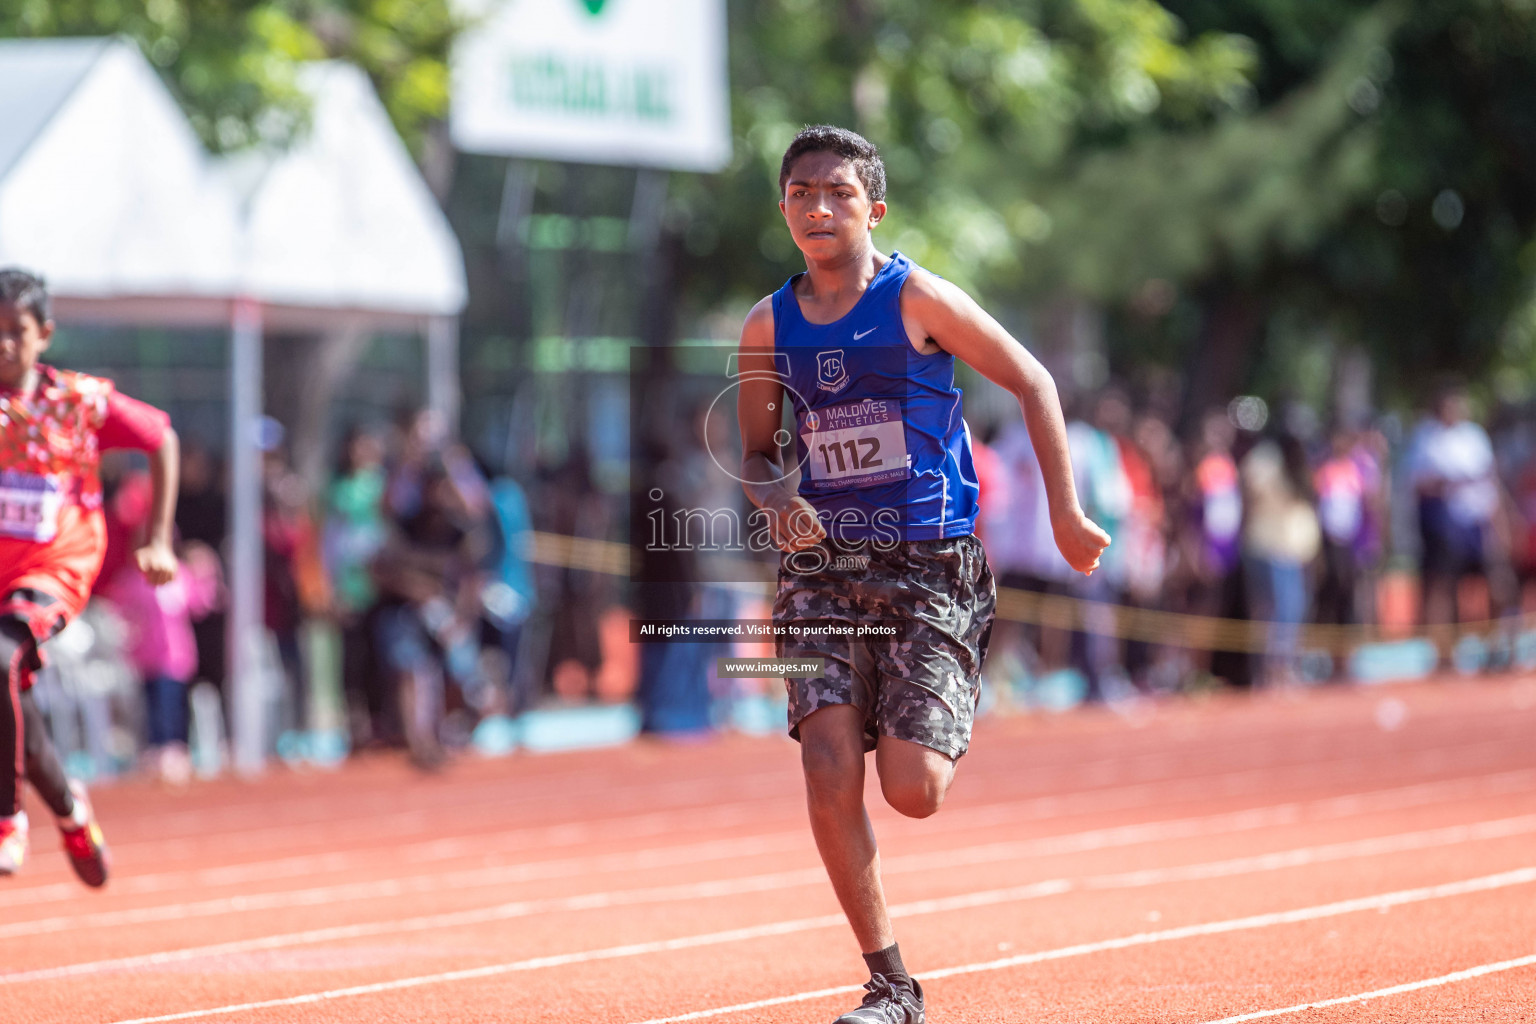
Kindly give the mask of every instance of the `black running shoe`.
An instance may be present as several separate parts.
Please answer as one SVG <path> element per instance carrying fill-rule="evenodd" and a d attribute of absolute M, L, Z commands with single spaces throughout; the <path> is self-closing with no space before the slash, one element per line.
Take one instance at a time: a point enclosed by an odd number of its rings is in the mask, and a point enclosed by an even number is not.
<path fill-rule="evenodd" d="M 883 974 L 874 974 L 864 987 L 868 991 L 861 1006 L 837 1018 L 834 1024 L 924 1024 L 924 1009 L 921 984 L 912 978 L 910 989 L 904 985 L 893 985 Z"/>

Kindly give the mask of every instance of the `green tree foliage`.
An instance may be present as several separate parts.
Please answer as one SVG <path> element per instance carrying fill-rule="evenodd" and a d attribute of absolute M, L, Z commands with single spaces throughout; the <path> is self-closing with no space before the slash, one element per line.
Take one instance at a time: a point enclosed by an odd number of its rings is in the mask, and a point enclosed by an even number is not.
<path fill-rule="evenodd" d="M 260 140 L 282 142 L 304 123 L 308 108 L 296 81 L 302 62 L 330 57 L 343 58 L 362 66 L 372 78 L 394 123 L 417 152 L 430 123 L 446 115 L 448 99 L 447 50 L 459 26 L 450 12 L 449 0 L 13 0 L 0 7 L 0 35 L 26 37 L 121 34 L 135 40 L 162 72 L 206 143 L 217 152 L 237 149 Z"/>
<path fill-rule="evenodd" d="M 1219 351 L 1230 372 L 1210 383 L 1210 399 L 1251 382 L 1256 363 L 1268 362 L 1270 379 L 1279 379 L 1308 335 L 1367 345 L 1390 390 L 1411 399 L 1436 370 L 1478 375 L 1500 360 L 1531 360 L 1520 315 L 1536 262 L 1536 6 L 1521 0 L 1343 3 L 1308 0 L 1169 0 L 1169 6 L 1195 29 L 1239 31 L 1255 41 L 1259 55 L 1255 108 L 1244 116 L 1220 119 L 1196 132 L 1161 130 L 1118 144 L 1087 147 L 1069 159 L 1043 201 L 1058 230 L 1039 268 L 1044 277 L 1128 309 L 1122 341 L 1129 352 L 1162 346 L 1169 359 L 1187 362 L 1192 351 Z"/>
<path fill-rule="evenodd" d="M 1369 347 L 1386 383 L 1404 397 L 1435 369 L 1478 374 L 1502 361 L 1536 376 L 1536 332 L 1529 329 L 1536 232 L 1536 5 L 1527 0 L 1059 0 L 921 3 L 914 0 L 763 0 L 732 5 L 732 72 L 737 158 L 726 175 L 680 182 L 690 219 L 684 235 L 690 291 L 706 302 L 760 291 L 800 262 L 773 212 L 777 161 L 787 140 L 801 124 L 825 121 L 855 126 L 883 146 L 890 173 L 892 212 L 879 238 L 993 301 L 1067 293 L 1088 297 L 1113 312 L 1121 366 L 1151 358 L 1194 373 L 1195 402 L 1223 400 L 1238 388 L 1285 377 L 1285 366 L 1315 337 Z"/>
<path fill-rule="evenodd" d="M 824 122 L 852 126 L 880 144 L 887 164 L 892 210 L 879 239 L 976 291 L 999 293 L 1016 289 L 1032 247 L 1050 234 L 1050 218 L 1035 195 L 1038 183 L 1088 140 L 1112 143 L 1153 124 L 1192 127 L 1245 107 L 1251 94 L 1252 49 L 1244 38 L 1217 30 L 1190 37 L 1165 9 L 1150 0 L 998 0 L 987 2 L 884 0 L 826 3 L 815 0 L 745 0 L 730 5 L 735 160 L 723 176 L 683 180 L 678 186 L 691 217 L 684 236 L 690 287 L 704 297 L 757 292 L 800 264 L 776 210 L 778 164 L 787 141 L 805 124 Z"/>
<path fill-rule="evenodd" d="M 1336 58 L 1311 79 L 1250 115 L 1223 118 L 1198 132 L 1154 130 L 1119 144 L 1087 146 L 1070 157 L 1060 173 L 1037 185 L 1055 228 L 1032 272 L 1038 284 L 1064 287 L 1107 303 L 1133 297 L 1150 279 L 1189 283 L 1223 271 L 1243 277 L 1258 274 L 1271 256 L 1305 257 L 1372 186 L 1379 143 L 1378 123 L 1357 113 L 1353 98 L 1366 89 L 1379 90 L 1387 67 L 1381 44 L 1390 27 L 1382 17 L 1371 16 L 1354 25 Z"/>

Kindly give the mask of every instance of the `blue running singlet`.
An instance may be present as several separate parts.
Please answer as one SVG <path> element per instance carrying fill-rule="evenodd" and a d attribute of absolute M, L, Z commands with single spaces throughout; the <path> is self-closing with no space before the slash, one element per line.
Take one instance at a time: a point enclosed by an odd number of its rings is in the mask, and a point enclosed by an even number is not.
<path fill-rule="evenodd" d="M 914 264 L 894 251 L 850 312 L 832 324 L 816 325 L 805 320 L 793 289 L 800 275 L 791 278 L 773 297 L 775 350 L 781 370 L 787 362 L 787 385 L 796 419 L 795 451 L 801 475 L 799 493 L 814 506 L 833 540 L 852 542 L 871 539 L 887 543 L 941 539 L 972 534 L 976 520 L 979 490 L 959 389 L 954 386 L 954 356 L 943 351 L 920 355 L 910 343 L 900 312 L 900 294 Z"/>

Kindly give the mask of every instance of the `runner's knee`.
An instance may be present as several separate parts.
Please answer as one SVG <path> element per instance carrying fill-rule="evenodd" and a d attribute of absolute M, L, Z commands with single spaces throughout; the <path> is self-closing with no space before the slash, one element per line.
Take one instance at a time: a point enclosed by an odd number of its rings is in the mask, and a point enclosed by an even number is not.
<path fill-rule="evenodd" d="M 889 805 L 903 815 L 916 818 L 925 818 L 935 813 L 941 807 L 954 776 L 954 762 L 941 753 L 912 742 L 900 742 L 883 738 L 877 756 L 877 766 L 883 795 Z"/>
<path fill-rule="evenodd" d="M 914 818 L 924 818 L 936 813 L 944 801 L 949 784 L 947 773 L 941 777 L 938 773 L 927 773 L 922 775 L 894 777 L 882 773 L 881 782 L 882 794 L 889 805 L 903 815 Z"/>

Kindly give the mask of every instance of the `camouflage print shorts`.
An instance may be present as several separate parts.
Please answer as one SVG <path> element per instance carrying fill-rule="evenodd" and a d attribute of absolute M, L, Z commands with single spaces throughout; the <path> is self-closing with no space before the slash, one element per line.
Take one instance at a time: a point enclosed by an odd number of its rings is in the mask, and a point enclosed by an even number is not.
<path fill-rule="evenodd" d="M 888 550 L 838 544 L 827 538 L 811 552 L 782 557 L 773 614 L 776 626 L 799 622 L 890 623 L 902 630 L 899 640 L 843 640 L 835 638 L 780 638 L 779 657 L 821 657 L 825 665 L 822 676 L 788 680 L 790 735 L 799 740 L 799 722 L 823 706 L 854 705 L 865 713 L 865 750 L 874 749 L 881 735 L 915 742 L 958 760 L 968 747 L 980 685 L 981 668 L 995 609 L 995 584 L 980 543 L 974 536 L 906 542 Z"/>

